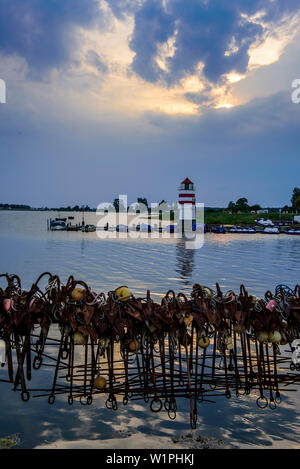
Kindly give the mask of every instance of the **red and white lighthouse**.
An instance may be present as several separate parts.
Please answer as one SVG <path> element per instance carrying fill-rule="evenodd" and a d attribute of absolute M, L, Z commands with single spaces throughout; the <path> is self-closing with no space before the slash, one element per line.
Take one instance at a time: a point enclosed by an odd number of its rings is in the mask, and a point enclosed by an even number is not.
<path fill-rule="evenodd" d="M 181 183 L 178 190 L 179 190 L 179 226 L 181 226 L 183 232 L 187 231 L 191 231 L 196 223 L 196 206 L 195 187 L 193 182 L 189 178 L 185 178 Z"/>

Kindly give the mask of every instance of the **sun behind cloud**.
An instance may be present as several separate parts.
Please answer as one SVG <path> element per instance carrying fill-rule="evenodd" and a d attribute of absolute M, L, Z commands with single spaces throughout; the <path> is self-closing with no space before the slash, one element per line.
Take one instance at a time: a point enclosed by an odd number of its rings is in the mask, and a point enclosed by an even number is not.
<path fill-rule="evenodd" d="M 245 103 L 245 98 L 240 94 L 235 94 L 235 86 L 257 70 L 279 61 L 285 49 L 297 32 L 299 15 L 286 16 L 277 24 L 266 26 L 263 22 L 263 11 L 251 17 L 242 16 L 245 21 L 263 26 L 265 34 L 248 49 L 249 61 L 246 73 L 240 73 L 234 70 L 221 76 L 219 82 L 215 83 L 209 81 L 204 72 L 205 63 L 200 60 L 193 73 L 189 73 L 172 83 L 162 78 L 156 81 L 150 81 L 141 77 L 133 70 L 132 65 L 136 54 L 129 45 L 136 26 L 133 12 L 117 17 L 113 15 L 106 0 L 101 0 L 100 4 L 109 19 L 108 25 L 105 29 L 77 27 L 78 42 L 80 46 L 74 54 L 74 60 L 67 73 L 63 70 L 63 83 L 56 86 L 66 86 L 85 94 L 79 101 L 93 109 L 93 113 L 119 113 L 130 116 L 141 115 L 146 112 L 160 113 L 170 115 L 196 115 L 209 109 L 230 109 Z M 176 41 L 179 30 L 175 29 L 174 33 L 157 48 L 156 65 L 164 72 L 169 73 L 170 61 L 176 55 Z M 224 54 L 229 57 L 239 51 L 234 37 Z M 253 89 L 249 94 L 254 98 L 257 90 Z"/>

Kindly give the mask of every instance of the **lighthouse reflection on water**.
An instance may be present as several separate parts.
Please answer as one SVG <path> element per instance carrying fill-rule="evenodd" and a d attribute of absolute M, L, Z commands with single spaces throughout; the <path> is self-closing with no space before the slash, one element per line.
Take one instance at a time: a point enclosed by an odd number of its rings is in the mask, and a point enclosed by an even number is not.
<path fill-rule="evenodd" d="M 191 249 L 187 249 L 186 246 L 185 241 L 182 239 L 178 241 L 176 248 L 176 271 L 184 286 L 188 288 L 192 286 L 193 280 L 192 282 L 193 277 L 194 263 L 195 250 Z"/>

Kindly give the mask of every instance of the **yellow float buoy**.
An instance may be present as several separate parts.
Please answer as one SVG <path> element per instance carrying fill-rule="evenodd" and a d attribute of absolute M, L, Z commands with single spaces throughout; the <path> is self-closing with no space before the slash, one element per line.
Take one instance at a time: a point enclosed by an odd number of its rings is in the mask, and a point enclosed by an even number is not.
<path fill-rule="evenodd" d="M 208 336 L 201 336 L 198 341 L 198 345 L 202 348 L 207 348 L 210 344 L 210 340 Z"/>
<path fill-rule="evenodd" d="M 274 344 L 280 344 L 281 339 L 281 335 L 279 331 L 275 330 L 272 334 L 271 332 L 268 337 L 270 342 Z"/>
<path fill-rule="evenodd" d="M 83 334 L 79 332 L 75 332 L 74 335 L 74 344 L 77 345 L 84 345 L 86 341 L 86 340 Z"/>
<path fill-rule="evenodd" d="M 95 378 L 94 383 L 94 387 L 100 390 L 104 389 L 106 387 L 107 383 L 106 379 L 103 376 L 99 375 Z"/>
<path fill-rule="evenodd" d="M 126 286 L 121 286 L 115 290 L 115 294 L 116 298 L 120 301 L 126 301 L 130 299 L 131 295 L 131 293 L 128 287 Z"/>
<path fill-rule="evenodd" d="M 205 294 L 205 296 L 210 297 L 214 296 L 213 295 L 213 290 L 208 287 L 203 287 L 203 291 Z"/>
<path fill-rule="evenodd" d="M 79 301 L 83 298 L 84 294 L 84 290 L 80 288 L 76 288 L 73 290 L 71 295 L 74 300 Z"/>

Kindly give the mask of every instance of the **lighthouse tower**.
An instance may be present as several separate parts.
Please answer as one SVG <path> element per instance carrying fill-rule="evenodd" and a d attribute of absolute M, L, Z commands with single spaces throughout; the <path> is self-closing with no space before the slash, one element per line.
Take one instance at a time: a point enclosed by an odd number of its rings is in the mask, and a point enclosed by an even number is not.
<path fill-rule="evenodd" d="M 181 182 L 179 189 L 179 227 L 180 225 L 183 233 L 192 230 L 196 223 L 196 206 L 195 189 L 194 184 L 188 177 Z"/>

